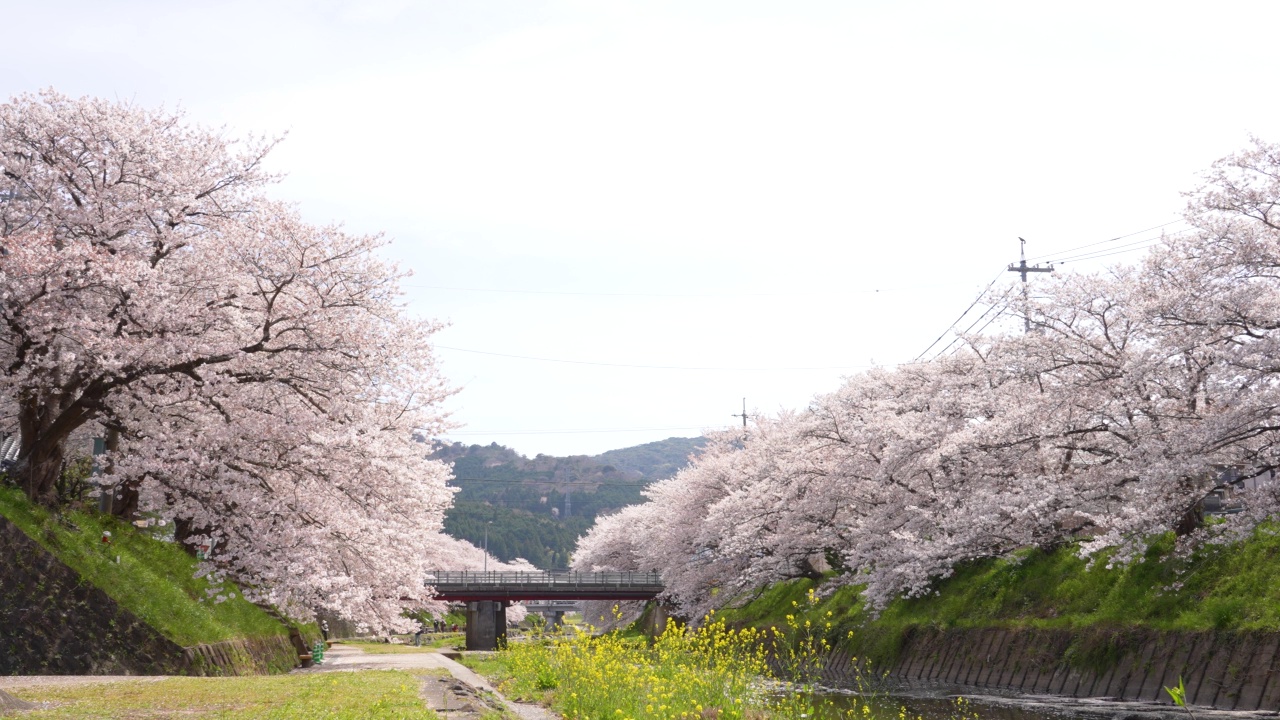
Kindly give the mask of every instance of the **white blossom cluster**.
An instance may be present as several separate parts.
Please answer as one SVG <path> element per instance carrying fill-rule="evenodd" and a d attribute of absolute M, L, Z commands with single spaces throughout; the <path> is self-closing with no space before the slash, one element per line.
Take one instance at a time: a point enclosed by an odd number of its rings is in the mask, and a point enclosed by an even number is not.
<path fill-rule="evenodd" d="M 1270 478 L 1280 460 L 1280 148 L 1255 140 L 1250 148 L 1217 162 L 1190 196 L 1186 217 L 1196 232 L 1167 238 L 1137 267 L 1119 267 L 1097 274 L 1057 274 L 1027 299 L 1015 294 L 993 295 L 988 301 L 1017 321 L 1015 330 L 963 337 L 961 349 L 930 361 L 875 370 L 849 378 L 837 391 L 816 397 L 806 410 L 758 420 L 748 431 L 711 434 L 707 449 L 675 477 L 650 487 L 647 502 L 602 519 L 577 546 L 576 563 L 581 569 L 661 571 L 669 601 L 690 618 L 771 582 L 819 572 L 828 560 L 842 582 L 865 586 L 864 597 L 876 608 L 896 597 L 924 594 L 963 562 L 1079 540 L 1082 554 L 1122 564 L 1140 554 L 1152 537 L 1174 529 L 1181 548 L 1240 539 L 1280 512 L 1280 482 L 1248 483 L 1248 490 L 1229 488 L 1244 511 L 1205 522 L 1197 507 L 1208 493 L 1223 490 L 1225 469 L 1247 478 Z"/>
<path fill-rule="evenodd" d="M 260 167 L 272 141 L 237 142 L 186 122 L 181 115 L 95 99 L 74 100 L 49 91 L 0 104 L 0 386 L 0 418 L 13 423 L 21 439 L 18 463 L 9 473 L 33 500 L 50 505 L 69 437 L 97 423 L 109 439 L 101 480 L 131 512 L 152 512 L 177 523 L 182 541 L 213 547 L 203 571 L 238 582 L 248 597 L 303 619 L 320 609 L 378 629 L 408 629 L 403 610 L 429 603 L 428 570 L 481 566 L 479 550 L 441 535 L 443 512 L 452 502 L 448 466 L 425 458 L 430 449 L 413 437 L 436 435 L 448 425 L 439 403 L 450 393 L 436 367 L 430 342 L 439 326 L 404 314 L 397 285 L 402 273 L 376 256 L 383 239 L 308 224 L 293 208 L 267 199 L 263 190 L 273 179 Z"/>

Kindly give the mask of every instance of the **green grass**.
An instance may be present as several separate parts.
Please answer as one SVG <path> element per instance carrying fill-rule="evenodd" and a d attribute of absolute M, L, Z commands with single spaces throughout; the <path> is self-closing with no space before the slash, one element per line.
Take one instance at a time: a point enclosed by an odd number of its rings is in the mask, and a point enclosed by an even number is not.
<path fill-rule="evenodd" d="M 724 611 L 721 616 L 732 624 L 762 626 L 779 623 L 788 613 L 800 613 L 815 619 L 830 611 L 836 619 L 832 635 L 839 642 L 853 632 L 856 639 L 845 646 L 873 658 L 891 659 L 904 632 L 913 626 L 938 628 L 1025 627 L 1066 629 L 1135 628 L 1175 631 L 1226 630 L 1280 631 L 1280 537 L 1273 528 L 1263 528 L 1248 540 L 1235 546 L 1208 548 L 1187 559 L 1174 556 L 1172 535 L 1160 538 L 1141 561 L 1122 568 L 1107 568 L 1104 558 L 1090 567 L 1068 546 L 1051 551 L 1025 550 L 1010 558 L 977 561 L 958 568 L 954 576 L 938 582 L 930 596 L 892 602 L 877 619 L 865 610 L 856 587 L 841 588 L 806 610 L 805 596 L 811 588 L 823 595 L 820 582 L 798 580 L 769 587 L 739 608 Z"/>
<path fill-rule="evenodd" d="M 346 719 L 381 718 L 433 720 L 438 717 L 419 697 L 421 678 L 415 672 L 383 670 L 227 678 L 173 678 L 161 680 L 138 680 L 70 686 L 50 686 L 10 690 L 12 695 L 31 702 L 49 703 L 50 707 L 22 713 L 21 717 L 30 720 L 73 718 L 193 718 L 293 720 L 317 718 Z"/>
<path fill-rule="evenodd" d="M 91 583 L 174 642 L 186 646 L 242 638 L 265 637 L 286 634 L 288 629 L 260 608 L 244 600 L 237 591 L 235 598 L 218 603 L 207 597 L 208 582 L 194 577 L 197 562 L 176 544 L 155 539 L 131 525 L 97 513 L 70 512 L 63 515 L 77 530 L 55 520 L 46 509 L 31 504 L 19 490 L 0 486 L 0 513 Z M 101 544 L 103 530 L 112 532 L 111 545 Z"/>

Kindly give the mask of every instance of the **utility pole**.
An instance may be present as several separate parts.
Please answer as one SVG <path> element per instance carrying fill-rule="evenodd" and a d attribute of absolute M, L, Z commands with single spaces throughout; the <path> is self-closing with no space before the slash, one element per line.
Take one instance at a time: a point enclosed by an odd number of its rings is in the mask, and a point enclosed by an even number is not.
<path fill-rule="evenodd" d="M 743 409 L 741 414 L 736 414 L 730 415 L 733 417 L 741 417 L 743 422 L 744 432 L 747 428 L 747 421 L 748 417 L 744 396 L 743 401 Z"/>
<path fill-rule="evenodd" d="M 1012 264 L 1008 265 L 1008 271 L 1020 273 L 1021 277 L 1024 306 L 1024 332 L 1029 333 L 1030 329 L 1028 289 L 1027 285 L 1028 273 L 1041 272 L 1053 272 L 1054 268 L 1051 263 L 1047 268 L 1041 268 L 1038 263 L 1034 266 L 1028 266 L 1025 257 L 1025 239 L 1019 237 L 1021 248 L 1019 264 Z"/>

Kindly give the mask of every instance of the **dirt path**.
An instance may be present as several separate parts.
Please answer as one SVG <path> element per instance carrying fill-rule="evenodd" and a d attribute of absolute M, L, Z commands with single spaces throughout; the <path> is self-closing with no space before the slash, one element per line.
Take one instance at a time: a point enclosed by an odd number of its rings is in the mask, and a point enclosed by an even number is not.
<path fill-rule="evenodd" d="M 15 688 L 32 688 L 58 686 L 96 684 L 122 682 L 152 682 L 164 679 L 171 676 L 102 675 L 84 676 L 56 675 L 41 676 L 28 675 L 24 676 L 0 676 L 0 690 L 7 690 Z"/>
<path fill-rule="evenodd" d="M 525 720 L 559 720 L 559 716 L 539 706 L 511 701 L 504 697 L 484 678 L 463 665 L 438 652 L 423 652 L 374 654 L 365 652 L 356 645 L 335 644 L 326 653 L 321 666 L 293 671 L 299 673 L 330 672 L 375 669 L 434 670 L 443 672 L 423 679 L 422 695 L 428 706 L 447 715 L 450 720 L 469 720 L 480 717 L 485 710 L 503 708 Z"/>
<path fill-rule="evenodd" d="M 486 710 L 504 709 L 524 720 L 559 720 L 559 716 L 537 705 L 513 702 L 502 696 L 485 679 L 468 668 L 438 652 L 371 654 L 354 645 L 335 644 L 326 652 L 323 664 L 312 668 L 295 670 L 294 673 L 308 673 L 387 669 L 437 671 L 424 676 L 420 694 L 428 706 L 449 720 L 471 720 L 480 718 Z M 57 686 L 128 682 L 154 682 L 171 676 L 96 675 L 92 676 L 0 676 L 0 690 Z"/>

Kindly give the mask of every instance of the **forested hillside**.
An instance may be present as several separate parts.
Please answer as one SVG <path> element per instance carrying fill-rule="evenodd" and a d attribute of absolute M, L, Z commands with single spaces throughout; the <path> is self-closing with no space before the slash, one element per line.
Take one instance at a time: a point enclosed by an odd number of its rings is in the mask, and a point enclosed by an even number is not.
<path fill-rule="evenodd" d="M 452 536 L 483 546 L 487 540 L 489 552 L 504 562 L 521 557 L 543 568 L 567 568 L 570 551 L 596 517 L 644 501 L 641 492 L 648 483 L 674 475 L 702 445 L 702 438 L 673 438 L 617 450 L 594 456 L 559 457 L 540 455 L 529 459 L 497 443 L 485 446 L 456 443 L 439 448 L 431 457 L 454 465 L 454 485 L 460 489 L 453 508 L 445 515 L 445 531 Z"/>
<path fill-rule="evenodd" d="M 705 447 L 705 437 L 684 438 L 674 437 L 665 440 L 609 451 L 595 456 L 595 460 L 625 471 L 638 473 L 651 481 L 673 477 L 678 470 L 687 465 L 691 455 Z"/>

